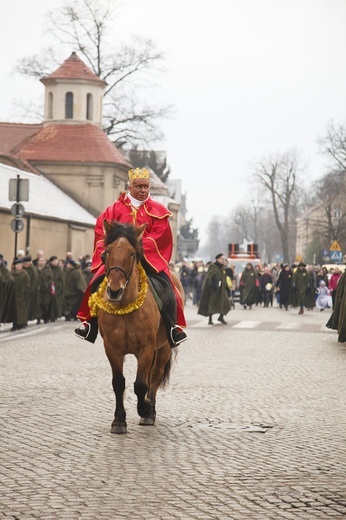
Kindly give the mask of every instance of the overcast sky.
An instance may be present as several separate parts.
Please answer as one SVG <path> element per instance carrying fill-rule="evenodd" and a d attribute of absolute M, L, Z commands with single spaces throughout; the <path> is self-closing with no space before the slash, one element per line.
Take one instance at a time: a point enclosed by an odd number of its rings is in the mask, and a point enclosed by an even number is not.
<path fill-rule="evenodd" d="M 167 73 L 162 79 L 161 88 L 154 91 L 152 95 L 176 107 L 176 117 L 163 125 L 167 141 L 159 147 L 166 150 L 172 178 L 181 178 L 183 191 L 187 193 L 188 210 L 203 240 L 208 223 L 215 214 L 226 218 L 236 205 L 246 201 L 250 164 L 258 158 L 269 153 L 283 152 L 293 147 L 297 148 L 307 166 L 306 179 L 317 179 L 325 170 L 325 160 L 318 152 L 315 138 L 324 134 L 328 121 L 346 122 L 346 67 L 345 60 L 346 38 L 346 0 L 204 0 L 122 0 L 114 26 L 114 44 L 135 34 L 151 38 L 166 56 Z M 3 1 L 0 25 L 1 65 L 0 74 L 0 121 L 13 120 L 12 99 L 35 100 L 43 96 L 44 86 L 39 82 L 10 74 L 18 58 L 39 52 L 50 41 L 43 34 L 45 12 L 61 4 L 61 0 Z"/>

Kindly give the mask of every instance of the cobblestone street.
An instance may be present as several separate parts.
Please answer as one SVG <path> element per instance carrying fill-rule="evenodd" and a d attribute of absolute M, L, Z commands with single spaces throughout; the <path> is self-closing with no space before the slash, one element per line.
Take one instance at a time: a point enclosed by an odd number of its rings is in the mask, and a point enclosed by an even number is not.
<path fill-rule="evenodd" d="M 61 321 L 45 325 L 30 325 L 22 331 L 12 333 L 6 325 L 0 334 L 1 386 L 1 505 L 0 518 L 53 520 L 58 519 L 204 520 L 225 519 L 243 520 L 340 518 L 346 516 L 346 344 L 337 343 L 337 333 L 324 328 L 331 311 L 310 311 L 299 317 L 296 309 L 260 308 L 245 310 L 238 304 L 227 316 L 228 325 L 207 326 L 207 318 L 197 315 L 197 310 L 189 301 L 186 309 L 189 341 L 180 346 L 169 385 L 158 393 L 156 426 L 152 427 L 139 426 L 133 385 L 136 367 L 134 358 L 126 358 L 125 369 L 127 389 L 125 397 L 128 427 L 128 435 L 116 435 L 109 433 L 114 411 L 114 400 L 110 368 L 99 337 L 94 346 L 73 336 L 74 323 Z"/>

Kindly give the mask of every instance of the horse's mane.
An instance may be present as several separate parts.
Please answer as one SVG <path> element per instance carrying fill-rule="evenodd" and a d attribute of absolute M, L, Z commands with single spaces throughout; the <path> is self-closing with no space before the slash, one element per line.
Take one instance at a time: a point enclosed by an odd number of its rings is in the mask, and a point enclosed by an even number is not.
<path fill-rule="evenodd" d="M 129 223 L 121 223 L 114 220 L 110 222 L 110 226 L 111 226 L 105 236 L 104 243 L 105 246 L 109 245 L 122 236 L 128 240 L 130 244 L 134 247 L 138 260 L 142 259 L 143 257 L 142 243 L 138 236 L 136 232 L 136 227 Z"/>

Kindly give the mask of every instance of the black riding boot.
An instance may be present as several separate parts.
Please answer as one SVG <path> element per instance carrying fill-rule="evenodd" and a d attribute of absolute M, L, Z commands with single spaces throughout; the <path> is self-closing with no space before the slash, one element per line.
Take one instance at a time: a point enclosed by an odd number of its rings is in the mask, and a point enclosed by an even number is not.
<path fill-rule="evenodd" d="M 219 318 L 218 316 L 218 321 L 222 323 L 223 324 L 227 324 L 227 323 L 224 319 L 224 315 L 222 314 L 220 314 Z"/>
<path fill-rule="evenodd" d="M 159 294 L 162 304 L 161 314 L 165 324 L 167 333 L 171 348 L 173 348 L 177 346 L 188 339 L 185 332 L 177 323 L 177 306 L 176 299 L 169 277 L 163 272 L 155 273 L 154 277 L 159 281 L 162 288 L 162 294 Z"/>
<path fill-rule="evenodd" d="M 209 315 L 209 318 L 208 325 L 213 325 L 214 324 L 212 320 L 212 315 Z"/>
<path fill-rule="evenodd" d="M 87 321 L 82 322 L 75 330 L 75 335 L 81 339 L 86 340 L 92 343 L 94 343 L 96 340 L 98 332 L 98 322 L 97 317 L 92 317 L 94 318 L 90 318 L 89 322 Z M 90 290 L 90 294 L 95 293 L 98 289 L 105 276 L 104 274 L 97 277 L 92 283 Z"/>

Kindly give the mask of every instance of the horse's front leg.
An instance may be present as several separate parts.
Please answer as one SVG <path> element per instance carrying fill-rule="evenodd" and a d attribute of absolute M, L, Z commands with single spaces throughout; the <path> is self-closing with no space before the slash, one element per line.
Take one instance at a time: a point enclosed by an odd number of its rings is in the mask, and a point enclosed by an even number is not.
<path fill-rule="evenodd" d="M 138 365 L 136 379 L 134 385 L 134 391 L 137 397 L 137 411 L 140 417 L 145 418 L 151 416 L 153 411 L 153 406 L 150 400 L 147 396 L 147 394 L 149 387 L 148 383 L 149 373 L 152 364 L 153 352 L 145 352 L 137 356 Z"/>
<path fill-rule="evenodd" d="M 116 406 L 115 410 L 114 419 L 111 426 L 111 433 L 120 434 L 128 433 L 127 432 L 126 414 L 124 404 L 125 378 L 123 374 L 123 364 L 124 358 L 116 355 L 112 349 L 108 352 L 106 348 L 106 353 L 112 368 L 112 383 L 113 389 L 115 396 L 115 402 Z"/>

